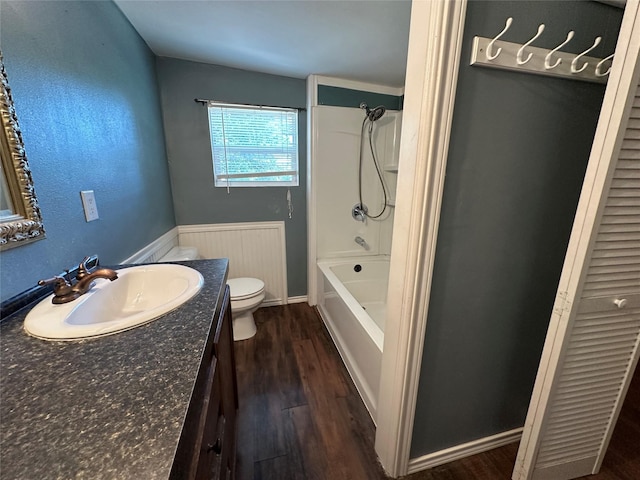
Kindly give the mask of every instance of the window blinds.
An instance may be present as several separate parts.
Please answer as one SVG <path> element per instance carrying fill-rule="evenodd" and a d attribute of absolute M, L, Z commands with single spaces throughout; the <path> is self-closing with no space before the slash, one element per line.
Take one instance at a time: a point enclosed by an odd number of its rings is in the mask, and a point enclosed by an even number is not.
<path fill-rule="evenodd" d="M 209 102 L 208 107 L 212 153 L 216 186 L 243 186 L 298 185 L 298 127 L 297 110 L 283 108 L 250 106 Z"/>

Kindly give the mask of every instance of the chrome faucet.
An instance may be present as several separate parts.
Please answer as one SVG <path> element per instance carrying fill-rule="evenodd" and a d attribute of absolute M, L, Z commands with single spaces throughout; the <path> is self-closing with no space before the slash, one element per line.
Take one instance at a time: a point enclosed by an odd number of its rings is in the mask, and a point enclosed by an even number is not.
<path fill-rule="evenodd" d="M 76 278 L 75 282 L 67 280 L 64 276 L 58 275 L 50 279 L 38 281 L 38 285 L 44 286 L 53 283 L 54 296 L 52 300 L 52 304 L 63 304 L 75 300 L 90 290 L 94 286 L 96 278 L 104 278 L 112 281 L 118 278 L 117 272 L 111 269 L 105 268 L 101 268 L 90 272 L 87 267 L 87 263 L 91 257 L 85 257 L 79 265 L 77 269 Z"/>
<path fill-rule="evenodd" d="M 354 240 L 355 242 L 366 250 L 369 250 L 369 246 L 365 240 L 361 237 L 360 236 L 356 236 Z"/>
<path fill-rule="evenodd" d="M 366 222 L 368 210 L 367 206 L 363 204 L 359 203 L 352 208 L 352 215 L 353 219 L 362 222 Z"/>

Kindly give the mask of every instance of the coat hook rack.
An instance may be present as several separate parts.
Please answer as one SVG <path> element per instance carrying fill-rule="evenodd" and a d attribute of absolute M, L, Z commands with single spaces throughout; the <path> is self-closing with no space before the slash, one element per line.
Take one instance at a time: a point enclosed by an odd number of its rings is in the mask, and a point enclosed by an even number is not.
<path fill-rule="evenodd" d="M 574 31 L 569 32 L 565 41 L 551 50 L 530 46 L 543 34 L 545 27 L 544 23 L 539 26 L 536 34 L 524 44 L 520 44 L 499 40 L 512 25 L 513 18 L 509 16 L 503 30 L 493 38 L 474 36 L 470 65 L 503 69 L 541 75 L 567 78 L 598 83 L 606 83 L 611 67 L 604 71 L 603 67 L 606 62 L 612 60 L 613 54 L 603 59 L 587 56 L 587 54 L 597 47 L 601 41 L 602 37 L 597 37 L 591 47 L 579 54 L 571 53 L 560 50 L 574 38 Z"/>

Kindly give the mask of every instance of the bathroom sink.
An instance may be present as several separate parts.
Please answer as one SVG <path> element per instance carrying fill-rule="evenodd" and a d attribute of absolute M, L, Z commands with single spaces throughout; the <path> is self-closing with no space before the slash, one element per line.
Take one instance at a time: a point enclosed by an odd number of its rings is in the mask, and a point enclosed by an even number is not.
<path fill-rule="evenodd" d="M 203 284 L 203 278 L 199 272 L 189 267 L 172 264 L 152 264 L 119 269 L 117 280 L 97 279 L 95 285 L 86 293 L 72 302 L 57 305 L 52 303 L 53 294 L 40 302 L 29 312 L 24 321 L 24 329 L 30 335 L 47 340 L 69 340 L 108 335 L 134 328 L 152 321 L 178 307 L 191 298 L 200 290 Z"/>

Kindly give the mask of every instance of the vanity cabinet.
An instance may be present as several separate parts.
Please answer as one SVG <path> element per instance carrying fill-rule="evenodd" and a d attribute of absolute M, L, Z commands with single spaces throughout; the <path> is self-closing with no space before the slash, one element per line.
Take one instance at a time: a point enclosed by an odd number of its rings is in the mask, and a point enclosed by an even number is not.
<path fill-rule="evenodd" d="M 226 285 L 220 308 L 216 310 L 215 317 L 207 342 L 185 421 L 174 463 L 171 472 L 171 479 L 234 479 L 236 458 L 236 419 L 238 408 L 237 385 L 229 291 Z"/>
<path fill-rule="evenodd" d="M 200 293 L 176 309 L 145 325 L 116 334 L 75 342 L 47 342 L 25 334 L 24 321 L 31 308 L 18 308 L 36 300 L 29 290 L 8 315 L 4 305 L 0 331 L 2 353 L 0 357 L 0 385 L 4 386 L 0 403 L 0 479 L 39 479 L 78 478 L 131 480 L 168 479 L 234 479 L 236 432 L 238 404 L 229 292 L 226 283 L 229 265 L 227 259 L 208 259 L 184 262 L 201 273 L 204 281 Z M 28 456 L 23 452 L 39 452 Z"/>

